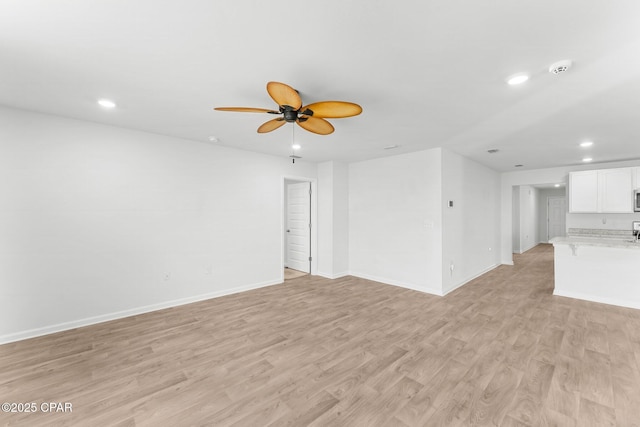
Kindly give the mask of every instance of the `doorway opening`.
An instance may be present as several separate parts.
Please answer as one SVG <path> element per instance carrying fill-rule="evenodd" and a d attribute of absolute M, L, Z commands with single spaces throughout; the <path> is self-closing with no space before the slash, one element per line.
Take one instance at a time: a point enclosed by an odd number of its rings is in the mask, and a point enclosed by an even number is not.
<path fill-rule="evenodd" d="M 283 281 L 307 275 L 315 274 L 317 263 L 315 256 L 317 249 L 317 234 L 315 225 L 317 216 L 317 201 L 316 190 L 317 186 L 315 180 L 295 177 L 284 177 L 282 191 L 282 277 Z"/>
<path fill-rule="evenodd" d="M 553 238 L 566 236 L 566 212 L 567 214 L 566 200 L 566 196 L 547 196 L 547 242 L 549 243 Z"/>
<path fill-rule="evenodd" d="M 566 235 L 566 189 L 562 186 L 558 187 L 554 184 L 532 184 L 512 186 L 512 252 L 519 255 L 541 243 L 549 243 L 552 238 Z"/>

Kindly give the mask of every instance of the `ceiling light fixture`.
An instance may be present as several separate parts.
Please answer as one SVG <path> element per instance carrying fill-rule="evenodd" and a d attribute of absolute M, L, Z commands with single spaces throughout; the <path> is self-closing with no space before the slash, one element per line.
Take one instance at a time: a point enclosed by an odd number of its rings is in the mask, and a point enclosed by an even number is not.
<path fill-rule="evenodd" d="M 114 103 L 113 101 L 106 99 L 100 99 L 97 101 L 99 105 L 105 108 L 112 109 L 116 107 L 115 101 Z"/>
<path fill-rule="evenodd" d="M 219 141 L 219 139 L 215 136 L 210 136 L 209 135 L 208 140 L 213 143 L 218 143 Z"/>
<path fill-rule="evenodd" d="M 523 165 L 521 164 L 518 164 L 514 165 L 514 167 L 519 168 L 519 167 L 523 167 Z"/>
<path fill-rule="evenodd" d="M 494 154 L 498 152 L 500 150 L 498 149 L 490 149 L 486 151 L 490 154 Z"/>
<path fill-rule="evenodd" d="M 586 157 L 581 160 L 584 162 L 590 162 L 594 159 L 587 157 Z"/>
<path fill-rule="evenodd" d="M 295 150 L 299 150 L 301 147 L 301 145 L 297 143 L 293 143 L 295 144 L 292 144 L 292 149 Z"/>
<path fill-rule="evenodd" d="M 507 83 L 510 85 L 517 85 L 521 84 L 525 82 L 530 78 L 527 74 L 520 73 L 511 76 L 507 79 Z"/>
<path fill-rule="evenodd" d="M 399 145 L 395 144 L 393 145 L 385 146 L 384 149 L 385 150 L 395 149 L 399 147 Z"/>
<path fill-rule="evenodd" d="M 562 186 L 559 184 L 555 184 L 554 187 L 558 188 L 558 187 Z"/>
<path fill-rule="evenodd" d="M 589 141 L 587 141 L 580 143 L 580 146 L 583 147 L 589 147 L 593 145 L 593 142 Z"/>

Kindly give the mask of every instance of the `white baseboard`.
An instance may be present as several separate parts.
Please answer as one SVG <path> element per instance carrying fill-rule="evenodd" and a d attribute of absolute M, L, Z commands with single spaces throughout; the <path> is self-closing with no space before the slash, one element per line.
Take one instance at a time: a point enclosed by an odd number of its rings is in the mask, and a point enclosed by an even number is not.
<path fill-rule="evenodd" d="M 539 242 L 522 249 L 524 248 L 519 248 L 519 250 L 512 252 L 519 255 L 523 254 L 528 251 L 536 247 L 536 246 L 541 243 Z"/>
<path fill-rule="evenodd" d="M 487 273 L 492 270 L 500 266 L 500 264 L 493 264 L 495 265 L 489 267 L 482 271 L 465 279 L 452 287 L 451 289 L 444 291 L 443 295 L 446 295 L 451 292 L 457 289 L 482 275 Z"/>
<path fill-rule="evenodd" d="M 594 302 L 611 305 L 636 309 L 640 309 L 640 302 L 636 301 L 630 301 L 616 298 L 602 297 L 594 296 L 590 294 L 584 294 L 579 292 L 563 291 L 559 291 L 554 289 L 553 295 L 556 296 L 566 297 Z"/>
<path fill-rule="evenodd" d="M 0 336 L 0 344 L 4 344 L 54 333 L 123 318 L 150 312 L 197 302 L 242 292 L 282 283 L 282 280 L 273 280 L 209 293 L 145 306 L 135 308 L 126 310 L 57 324 L 40 328 L 32 329 Z"/>
<path fill-rule="evenodd" d="M 443 295 L 440 291 L 435 289 L 420 285 L 404 282 L 399 281 L 392 279 L 384 278 L 356 272 L 350 272 L 350 276 L 358 277 L 364 279 L 378 282 L 390 285 L 404 288 L 422 292 L 439 296 Z"/>
<path fill-rule="evenodd" d="M 318 275 L 325 278 L 333 280 L 336 279 L 344 277 L 349 275 L 349 272 L 344 272 L 333 274 L 321 272 L 317 272 L 317 276 Z"/>

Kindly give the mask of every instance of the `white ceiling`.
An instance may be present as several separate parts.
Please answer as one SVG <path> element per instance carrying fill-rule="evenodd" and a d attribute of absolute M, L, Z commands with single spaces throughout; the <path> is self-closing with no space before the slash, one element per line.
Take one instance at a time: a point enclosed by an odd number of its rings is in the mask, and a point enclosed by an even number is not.
<path fill-rule="evenodd" d="M 514 170 L 515 163 L 529 169 L 579 164 L 586 153 L 597 162 L 640 158 L 640 2 L 636 0 L 416 0 L 394 1 L 366 0 L 305 2 L 246 0 L 224 1 L 202 0 L 163 1 L 139 0 L 3 0 L 0 4 L 0 103 L 8 106 L 174 136 L 207 143 L 210 135 L 218 137 L 221 145 L 284 156 L 291 154 L 292 124 L 268 134 L 256 134 L 256 127 L 273 116 L 212 111 L 214 106 L 276 107 L 264 88 L 268 81 L 283 81 L 299 90 L 305 104 L 323 100 L 341 100 L 359 103 L 365 111 L 358 117 L 330 120 L 337 130 L 329 136 L 318 136 L 297 128 L 294 135 L 303 147 L 299 153 L 307 161 L 354 161 L 443 146 L 500 171 Z M 564 59 L 574 60 L 574 66 L 565 74 L 553 75 L 546 70 L 551 63 Z M 519 71 L 531 73 L 531 81 L 516 87 L 505 84 L 506 77 Z M 119 108 L 107 112 L 95 103 L 101 97 L 113 99 Z M 586 151 L 577 145 L 587 138 L 595 145 Z M 382 148 L 394 144 L 401 146 L 391 151 Z M 495 154 L 485 152 L 494 148 L 501 150 Z"/>

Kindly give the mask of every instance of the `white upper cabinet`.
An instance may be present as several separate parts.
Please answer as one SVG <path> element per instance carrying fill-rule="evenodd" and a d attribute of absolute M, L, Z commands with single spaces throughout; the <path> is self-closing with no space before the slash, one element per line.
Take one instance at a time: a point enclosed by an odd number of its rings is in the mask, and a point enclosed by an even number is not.
<path fill-rule="evenodd" d="M 572 172 L 569 177 L 570 193 L 570 201 L 569 211 L 577 213 L 581 212 L 585 213 L 598 212 L 598 193 L 599 189 L 598 180 L 598 171 L 590 171 Z"/>
<path fill-rule="evenodd" d="M 575 213 L 633 213 L 634 168 L 620 168 L 618 169 L 609 169 L 574 172 L 570 172 L 570 212 Z"/>
<path fill-rule="evenodd" d="M 599 182 L 602 187 L 600 193 L 602 196 L 601 201 L 600 212 L 621 213 L 633 213 L 633 193 L 632 168 L 623 168 L 617 169 L 603 170 L 599 171 Z"/>
<path fill-rule="evenodd" d="M 635 189 L 640 189 L 640 167 L 637 167 L 633 168 L 634 188 Z"/>

